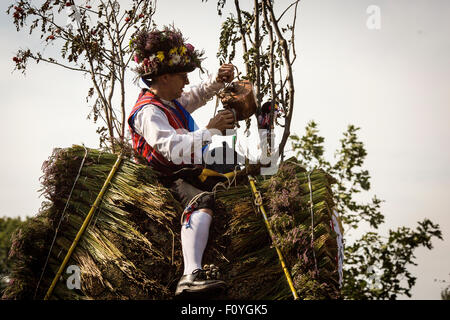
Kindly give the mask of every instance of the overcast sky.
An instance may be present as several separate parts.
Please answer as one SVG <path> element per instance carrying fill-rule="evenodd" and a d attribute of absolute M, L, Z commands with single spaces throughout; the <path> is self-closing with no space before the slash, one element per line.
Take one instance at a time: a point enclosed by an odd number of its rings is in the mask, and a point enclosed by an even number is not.
<path fill-rule="evenodd" d="M 304 0 L 299 7 L 296 35 L 298 58 L 294 66 L 296 93 L 296 101 L 292 132 L 302 136 L 306 123 L 314 119 L 319 125 L 320 133 L 326 140 L 327 156 L 331 159 L 347 126 L 353 124 L 361 128 L 359 135 L 368 152 L 365 166 L 372 175 L 372 191 L 365 197 L 369 199 L 375 194 L 386 202 L 381 206 L 387 222 L 380 229 L 383 234 L 400 226 L 415 227 L 417 222 L 427 218 L 440 225 L 445 241 L 434 241 L 434 250 L 421 249 L 416 252 L 418 266 L 409 268 L 418 279 L 412 292 L 414 299 L 439 299 L 443 285 L 434 279 L 450 280 L 450 154 L 449 150 L 450 128 L 450 38 L 448 32 L 450 28 L 450 0 L 320 0 L 308 1 Z M 0 119 L 2 157 L 0 161 L 0 216 L 31 216 L 36 214 L 43 199 L 39 197 L 41 166 L 55 147 L 66 147 L 83 143 L 89 147 L 98 147 L 97 126 L 85 119 L 90 110 L 85 100 L 89 79 L 65 70 L 43 64 L 31 65 L 26 77 L 13 70 L 12 58 L 18 48 L 39 48 L 43 41 L 25 32 L 17 33 L 5 11 L 10 1 L 2 1 L 0 5 L 0 33 L 3 45 L 0 52 L 2 112 Z M 155 18 L 158 25 L 175 23 L 194 46 L 205 49 L 207 59 L 204 64 L 213 73 L 219 66 L 216 56 L 220 26 L 223 19 L 216 15 L 216 1 L 210 0 L 205 5 L 199 1 L 159 1 Z M 372 4 L 380 9 L 381 29 L 370 30 L 366 24 L 371 15 L 367 10 Z M 205 125 L 213 113 L 214 105 L 210 103 L 194 115 L 200 126 Z M 132 84 L 131 80 L 127 89 L 128 111 L 136 99 L 139 89 Z M 190 77 L 192 84 L 199 78 L 194 71 Z"/>

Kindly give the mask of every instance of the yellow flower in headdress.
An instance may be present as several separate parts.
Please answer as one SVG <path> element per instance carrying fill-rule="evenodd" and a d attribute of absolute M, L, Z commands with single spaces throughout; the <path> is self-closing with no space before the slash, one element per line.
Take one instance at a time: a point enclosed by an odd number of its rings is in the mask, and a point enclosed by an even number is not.
<path fill-rule="evenodd" d="M 162 62 L 164 59 L 165 58 L 164 53 L 163 51 L 158 51 L 156 56 L 157 56 L 158 59 Z"/>
<path fill-rule="evenodd" d="M 185 46 L 181 46 L 179 49 L 180 54 L 183 55 L 186 53 L 187 49 Z"/>

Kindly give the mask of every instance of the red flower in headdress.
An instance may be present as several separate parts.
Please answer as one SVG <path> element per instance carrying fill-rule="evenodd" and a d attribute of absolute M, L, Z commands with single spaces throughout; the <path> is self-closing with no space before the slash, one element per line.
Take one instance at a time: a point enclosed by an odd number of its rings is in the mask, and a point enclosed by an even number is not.
<path fill-rule="evenodd" d="M 193 52 L 194 50 L 194 46 L 189 43 L 185 45 L 187 46 L 186 47 L 189 52 Z"/>

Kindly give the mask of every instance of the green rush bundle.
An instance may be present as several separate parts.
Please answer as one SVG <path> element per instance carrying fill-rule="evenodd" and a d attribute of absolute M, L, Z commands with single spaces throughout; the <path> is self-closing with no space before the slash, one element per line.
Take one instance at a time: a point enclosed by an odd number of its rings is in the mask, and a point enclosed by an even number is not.
<path fill-rule="evenodd" d="M 337 238 L 341 236 L 338 219 L 333 212 L 334 205 L 330 186 L 334 180 L 323 171 L 306 172 L 293 158 L 282 164 L 277 174 L 271 177 L 255 177 L 275 236 L 274 244 L 270 238 L 261 214 L 256 210 L 252 192 L 247 179 L 242 179 L 227 190 L 221 188 L 216 194 L 216 210 L 210 232 L 210 237 L 203 259 L 204 263 L 213 263 L 219 266 L 223 278 L 228 284 L 228 289 L 216 299 L 292 299 L 292 295 L 273 245 L 277 245 L 282 252 L 300 299 L 334 299 L 340 296 L 339 248 Z M 183 272 L 182 253 L 180 239 L 180 219 L 183 208 L 167 189 L 160 184 L 150 168 L 124 159 L 110 183 L 102 200 L 55 287 L 50 299 L 172 299 L 176 285 Z M 14 266 L 10 276 L 10 283 L 3 294 L 3 299 L 43 299 L 65 256 L 116 160 L 117 155 L 78 146 L 65 149 L 56 149 L 43 166 L 42 191 L 48 200 L 43 203 L 39 213 L 29 220 L 15 233 L 9 256 Z M 75 266 L 81 273 L 80 289 L 68 286 Z"/>

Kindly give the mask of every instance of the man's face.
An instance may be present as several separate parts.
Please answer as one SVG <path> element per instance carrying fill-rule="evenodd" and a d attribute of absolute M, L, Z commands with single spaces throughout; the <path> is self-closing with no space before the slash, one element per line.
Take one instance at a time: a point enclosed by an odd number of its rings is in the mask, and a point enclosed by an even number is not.
<path fill-rule="evenodd" d="M 183 91 L 184 86 L 188 84 L 189 84 L 188 76 L 186 72 L 181 73 L 169 74 L 167 80 L 167 86 L 168 92 L 170 95 L 172 99 L 176 99 L 180 97 Z"/>

